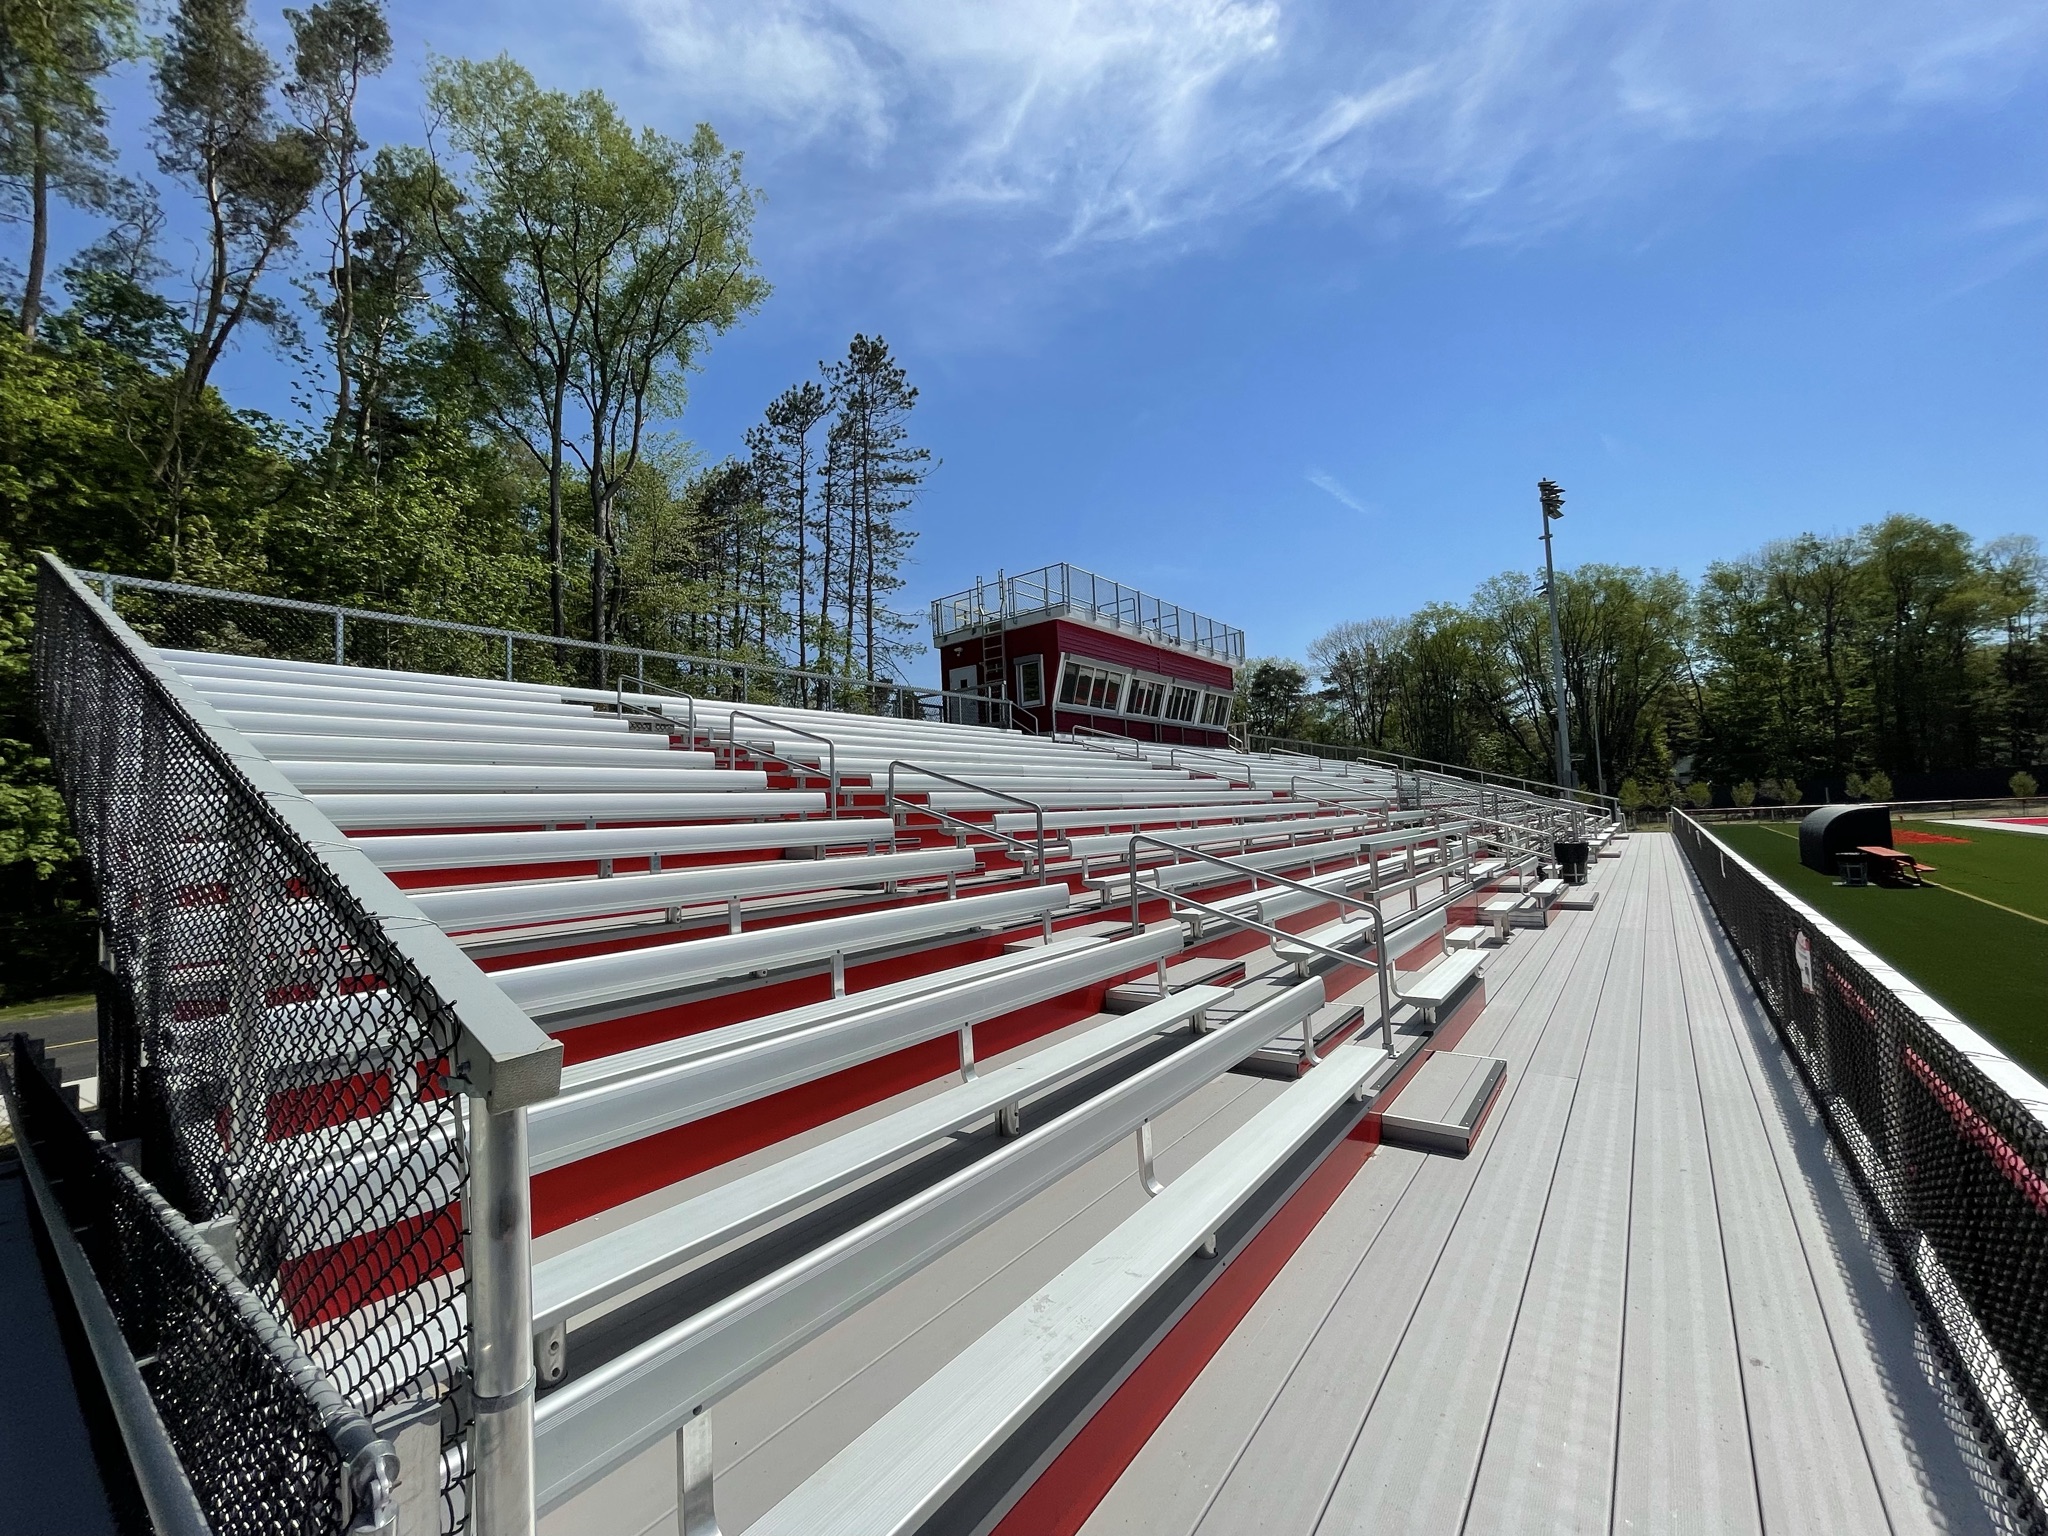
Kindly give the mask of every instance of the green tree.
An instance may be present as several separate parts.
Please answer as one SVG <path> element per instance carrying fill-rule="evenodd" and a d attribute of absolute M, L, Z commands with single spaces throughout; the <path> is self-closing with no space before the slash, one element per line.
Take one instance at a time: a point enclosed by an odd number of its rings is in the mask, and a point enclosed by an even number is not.
<path fill-rule="evenodd" d="M 1996 614 L 1994 596 L 1968 539 L 1958 528 L 1895 515 L 1863 532 L 1862 595 L 1873 684 L 1872 751 L 1876 759 L 1914 770 L 1970 766 L 1978 760 L 1981 743 L 1975 642 Z"/>
<path fill-rule="evenodd" d="M 1388 617 L 1365 621 L 1350 621 L 1337 625 L 1310 644 L 1308 659 L 1323 683 L 1323 700 L 1335 710 L 1353 740 L 1378 749 L 1387 746 L 1395 706 L 1403 637 L 1402 622 Z"/>
<path fill-rule="evenodd" d="M 822 623 L 812 621 L 811 598 L 815 567 L 811 552 L 812 538 L 822 511 L 823 465 L 817 435 L 830 414 L 829 396 L 817 381 L 805 381 L 790 387 L 770 402 L 762 422 L 749 430 L 747 440 L 754 485 L 778 528 L 795 587 L 795 664 L 802 669 L 812 664 L 814 641 L 818 660 L 823 661 Z M 821 597 L 820 611 L 829 606 L 829 592 Z"/>
<path fill-rule="evenodd" d="M 118 177 L 98 83 L 118 64 L 139 55 L 142 41 L 133 0 L 0 0 L 0 209 L 6 218 L 26 221 L 30 227 L 28 257 L 18 318 L 19 332 L 33 342 L 43 313 L 53 194 L 90 213 L 105 214 L 135 203 L 139 193 Z"/>
<path fill-rule="evenodd" d="M 157 158 L 163 174 L 187 181 L 205 210 L 205 254 L 188 330 L 183 366 L 173 384 L 151 475 L 170 490 L 167 538 L 173 571 L 183 574 L 183 492 L 199 461 L 188 429 L 227 345 L 244 323 L 253 322 L 287 338 L 297 332 L 291 314 L 259 286 L 273 262 L 292 247 L 297 222 L 309 204 L 321 170 L 320 146 L 306 130 L 280 122 L 271 101 L 278 68 L 253 35 L 243 0 L 178 0 L 157 72 Z"/>
<path fill-rule="evenodd" d="M 447 61 L 435 67 L 428 89 L 438 135 L 428 148 L 452 194 L 432 200 L 441 266 L 476 325 L 475 372 L 498 424 L 524 444 L 545 472 L 552 613 L 556 634 L 567 634 L 565 479 L 572 457 L 585 480 L 589 516 L 591 635 L 604 640 L 619 602 L 617 497 L 640 461 L 651 416 L 681 405 L 681 379 L 710 336 L 730 327 L 766 294 L 747 245 L 754 201 L 737 157 L 704 125 L 687 144 L 631 129 L 603 94 L 543 92 L 524 68 L 504 57 L 489 62 Z"/>
<path fill-rule="evenodd" d="M 1402 630 L 1393 706 L 1401 751 L 1440 762 L 1477 765 L 1491 754 L 1488 734 L 1502 687 L 1488 644 L 1487 628 L 1481 618 L 1448 604 L 1431 604 L 1411 616 Z"/>
<path fill-rule="evenodd" d="M 1250 735 L 1300 739 L 1310 733 L 1308 674 L 1300 665 L 1280 658 L 1253 659 L 1239 671 L 1234 716 Z"/>
<path fill-rule="evenodd" d="M 837 412 L 828 436 L 826 522 L 837 511 L 844 531 L 842 623 L 845 671 L 875 678 L 899 653 L 912 625 L 886 605 L 889 597 L 903 586 L 901 568 L 916 537 L 904 520 L 933 464 L 930 451 L 909 441 L 908 417 L 919 396 L 882 338 L 855 334 L 843 359 L 825 370 L 827 390 Z M 829 603 L 829 543 L 826 558 Z"/>
<path fill-rule="evenodd" d="M 357 224 L 364 202 L 364 154 L 368 147 L 357 126 L 357 104 L 364 80 L 382 72 L 391 59 L 392 40 L 380 0 L 328 0 L 305 11 L 287 10 L 284 15 L 292 30 L 292 76 L 283 89 L 319 158 L 322 183 L 318 205 L 331 233 L 324 296 L 315 285 L 315 307 L 324 323 L 335 370 L 335 404 L 329 422 L 330 448 L 337 451 L 350 442 L 355 421 L 353 394 L 358 373 Z"/>

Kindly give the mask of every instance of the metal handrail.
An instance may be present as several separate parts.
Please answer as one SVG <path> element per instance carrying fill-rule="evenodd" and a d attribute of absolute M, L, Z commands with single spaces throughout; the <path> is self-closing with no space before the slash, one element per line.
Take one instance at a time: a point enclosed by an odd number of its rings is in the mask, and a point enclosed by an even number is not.
<path fill-rule="evenodd" d="M 1381 1022 L 1387 1051 L 1392 1052 L 1391 1016 L 1392 1002 L 1384 954 L 1386 923 L 1379 901 L 1276 876 L 1197 849 L 1181 849 L 1141 833 L 1131 837 L 1128 856 L 1131 890 L 1131 920 L 1133 933 L 1141 932 L 1140 891 L 1148 890 L 1168 901 L 1198 908 L 1291 943 L 1297 943 L 1348 966 L 1364 964 L 1360 958 L 1256 920 L 1226 912 L 1159 886 L 1141 886 L 1136 850 L 1142 841 L 1228 869 L 1253 880 L 1255 891 L 1260 878 L 1324 900 L 1360 907 L 1372 914 L 1376 960 L 1371 964 L 1377 979 L 1381 1005 Z M 1377 853 L 1369 849 L 1366 854 L 1375 861 L 1370 868 L 1376 870 Z M 1312 1041 L 1308 1048 L 1312 1058 Z"/>
<path fill-rule="evenodd" d="M 1398 809 L 1397 799 L 1390 799 L 1384 795 L 1373 795 L 1368 791 L 1362 790 L 1354 795 L 1349 791 L 1339 790 L 1340 795 L 1349 795 L 1351 799 L 1330 799 L 1312 794 L 1305 798 L 1320 804 L 1370 803 L 1384 811 L 1390 807 Z M 1297 775 L 1289 777 L 1289 799 L 1301 799 L 1299 786 L 1305 781 L 1325 789 L 1337 788 L 1311 775 Z"/>
<path fill-rule="evenodd" d="M 1083 725 L 1068 727 L 1068 734 L 1075 738 L 1076 743 L 1090 750 L 1098 750 L 1093 742 L 1082 738 L 1097 737 L 1110 741 L 1132 743 L 1135 747 L 1135 739 L 1121 734 Z M 1129 754 L 1110 746 L 1111 753 L 1120 760 L 1150 761 L 1142 751 L 1135 750 Z"/>
<path fill-rule="evenodd" d="M 1039 886 L 1047 883 L 1046 868 L 1044 810 L 1042 803 L 928 768 L 911 761 L 898 759 L 889 764 L 885 808 L 893 822 L 897 815 L 896 771 L 900 767 L 975 792 L 1010 802 L 1033 812 L 1036 818 L 1037 840 L 1032 859 Z M 996 830 L 992 824 L 974 823 L 939 810 L 927 804 L 914 809 L 968 833 L 985 834 L 1015 849 L 1024 850 L 1028 847 L 1022 840 Z"/>
<path fill-rule="evenodd" d="M 1410 771 L 1428 771 L 1440 777 L 1451 777 L 1490 786 L 1523 786 L 1522 792 L 1546 799 L 1569 799 L 1619 809 L 1617 797 L 1579 788 L 1566 787 L 1506 774 L 1345 743 L 1316 743 L 1293 738 L 1246 734 L 1247 752 L 1252 752 L 1251 742 L 1262 742 L 1278 755 L 1321 757 L 1326 752 L 1354 753 L 1353 761 L 1378 761 L 1409 766 Z"/>
<path fill-rule="evenodd" d="M 737 767 L 737 743 L 735 722 L 741 719 L 751 720 L 777 730 L 785 730 L 802 738 L 822 743 L 826 747 L 829 788 L 827 818 L 837 818 L 839 814 L 841 781 L 836 761 L 836 743 L 822 734 L 735 708 L 728 713 L 727 724 L 728 767 Z M 764 756 L 802 773 L 810 772 L 810 766 L 780 753 L 771 747 L 764 749 L 757 743 L 749 743 L 749 750 L 756 755 Z"/>
<path fill-rule="evenodd" d="M 688 713 L 684 723 L 693 747 L 695 742 L 696 716 L 696 700 L 694 696 L 680 690 L 670 689 L 662 685 L 650 683 L 643 676 L 635 679 L 635 691 L 679 698 L 688 704 Z M 670 718 L 652 707 L 627 703 L 625 699 L 625 680 L 621 678 L 615 682 L 615 708 L 623 718 L 630 710 L 643 716 L 666 721 Z"/>

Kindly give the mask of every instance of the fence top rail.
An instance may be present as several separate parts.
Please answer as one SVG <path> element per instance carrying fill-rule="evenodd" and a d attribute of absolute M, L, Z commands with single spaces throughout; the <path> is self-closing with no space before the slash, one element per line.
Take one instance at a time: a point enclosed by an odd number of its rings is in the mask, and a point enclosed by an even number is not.
<path fill-rule="evenodd" d="M 1579 787 L 1570 789 L 1509 774 L 1422 758 L 1349 743 L 1318 743 L 1292 738 L 1253 734 L 1247 736 L 1247 755 L 1255 755 L 1257 749 L 1248 744 L 1263 744 L 1263 750 L 1294 756 L 1322 757 L 1351 755 L 1349 760 L 1403 767 L 1488 785 L 1515 788 L 1546 799 L 1562 799 L 1619 811 L 1618 798 Z"/>
<path fill-rule="evenodd" d="M 1746 806 L 1671 807 L 1673 811 L 1704 823 L 1800 817 L 1827 806 L 1854 803 L 1863 803 L 1904 814 L 1969 811 L 2039 813 L 2048 811 L 2048 797 L 1985 796 L 1923 800 L 1831 801 L 1761 804 Z"/>
<path fill-rule="evenodd" d="M 450 1011 L 460 1029 L 458 1070 L 465 1074 L 468 1091 L 486 1099 L 495 1112 L 553 1097 L 559 1087 L 562 1049 L 500 990 L 450 938 L 424 919 L 406 896 L 327 816 L 72 571 L 53 555 L 42 555 L 43 567 L 98 628 L 139 678 L 183 724 L 214 766 L 229 794 L 244 796 L 285 845 L 295 845 L 303 859 L 324 869 L 353 911 L 348 921 L 380 931 L 393 952 Z"/>
<path fill-rule="evenodd" d="M 892 679 L 857 677 L 790 667 L 778 663 L 670 652 L 657 648 L 550 635 L 491 626 L 187 584 L 101 571 L 79 570 L 72 573 L 81 581 L 100 588 L 103 596 L 122 589 L 204 599 L 450 633 L 464 634 L 507 642 L 607 654 L 634 660 L 660 662 L 688 668 L 790 679 L 834 689 L 934 697 L 983 699 L 981 695 L 926 687 Z"/>

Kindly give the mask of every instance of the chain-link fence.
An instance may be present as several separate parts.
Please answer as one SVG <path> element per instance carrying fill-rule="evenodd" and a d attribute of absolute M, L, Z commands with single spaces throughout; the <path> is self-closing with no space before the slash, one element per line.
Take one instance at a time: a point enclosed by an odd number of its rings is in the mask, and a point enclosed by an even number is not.
<path fill-rule="evenodd" d="M 17 1131 L 46 1175 L 151 1392 L 167 1435 L 216 1536 L 374 1528 L 390 1499 L 390 1449 L 362 1414 L 350 1406 L 187 1221 L 83 1119 L 25 1034 L 12 1038 L 12 1081 L 21 1118 Z"/>
<path fill-rule="evenodd" d="M 1975 1411 L 2006 1459 L 2015 1490 L 2043 1529 L 2043 1492 L 2048 1486 L 2048 1204 L 2048 1129 L 1880 980 L 1688 816 L 1679 815 L 1672 830 L 1763 1004 L 1785 1041 L 1866 1195 L 1874 1220 L 1961 1379 L 1976 1396 Z"/>
<path fill-rule="evenodd" d="M 139 1140 L 141 1168 L 229 1256 L 236 1275 L 346 1402 L 365 1416 L 438 1404 L 444 1449 L 444 1530 L 460 1527 L 467 1504 L 462 1449 L 469 1409 L 463 1203 L 467 1174 L 462 1101 L 445 1083 L 461 1021 L 380 920 L 235 760 L 231 737 L 201 725 L 170 685 L 61 566 L 42 563 L 35 651 L 40 708 L 77 833 L 95 876 L 111 973 L 104 1110 L 110 1137 Z M 99 1256 L 138 1273 L 135 1314 L 181 1334 L 152 1382 L 166 1423 L 246 1424 L 246 1433 L 218 1435 L 190 1470 L 204 1502 L 235 1515 L 223 1528 L 324 1529 L 317 1524 L 263 1524 L 274 1412 L 242 1373 L 225 1338 L 236 1324 L 148 1291 L 157 1282 L 141 1194 L 130 1191 Z"/>
<path fill-rule="evenodd" d="M 536 634 L 93 572 L 78 574 L 147 641 L 162 647 L 554 685 L 670 692 L 704 699 L 1010 727 L 1015 718 L 1008 700 L 987 689 L 957 692 L 776 665 L 767 661 L 718 658 Z"/>

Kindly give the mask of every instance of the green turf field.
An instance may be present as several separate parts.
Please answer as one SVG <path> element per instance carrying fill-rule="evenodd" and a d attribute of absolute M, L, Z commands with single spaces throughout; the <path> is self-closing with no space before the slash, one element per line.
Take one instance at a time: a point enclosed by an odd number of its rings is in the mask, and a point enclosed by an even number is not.
<path fill-rule="evenodd" d="M 1850 932 L 2038 1075 L 2048 1079 L 2048 837 L 1959 826 L 1943 821 L 1897 821 L 1894 834 L 1908 830 L 1968 839 L 1963 843 L 1897 844 L 1924 864 L 1935 866 L 1926 889 L 1848 888 L 1799 864 L 1795 822 L 1722 824 L 1710 829 L 1772 878 Z"/>

